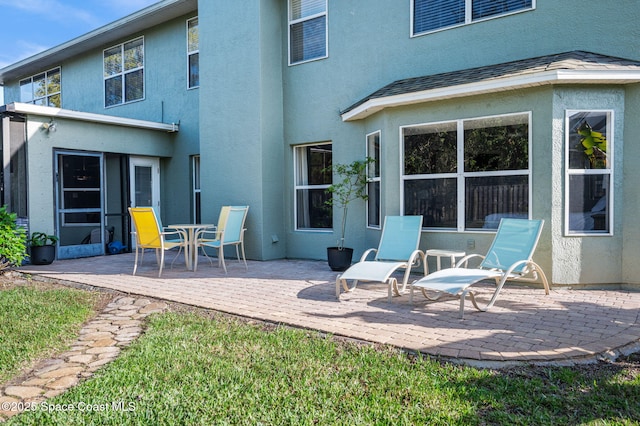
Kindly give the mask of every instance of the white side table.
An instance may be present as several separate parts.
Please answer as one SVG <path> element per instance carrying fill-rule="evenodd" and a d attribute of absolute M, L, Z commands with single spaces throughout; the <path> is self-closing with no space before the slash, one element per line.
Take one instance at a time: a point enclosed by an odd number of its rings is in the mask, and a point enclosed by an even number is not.
<path fill-rule="evenodd" d="M 441 257 L 448 257 L 450 260 L 450 264 L 452 268 L 455 264 L 457 258 L 462 258 L 467 254 L 463 251 L 461 251 L 438 249 L 428 249 L 425 253 L 427 261 L 429 256 L 435 256 L 436 260 L 437 270 L 441 269 Z"/>

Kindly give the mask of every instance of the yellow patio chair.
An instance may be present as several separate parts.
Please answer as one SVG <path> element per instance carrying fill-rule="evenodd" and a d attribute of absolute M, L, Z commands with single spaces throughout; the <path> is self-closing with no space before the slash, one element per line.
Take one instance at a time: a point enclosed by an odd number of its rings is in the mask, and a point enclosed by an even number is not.
<path fill-rule="evenodd" d="M 218 253 L 218 266 L 222 266 L 226 274 L 227 270 L 224 258 L 224 247 L 230 245 L 235 246 L 237 259 L 241 261 L 241 255 L 246 269 L 248 269 L 246 261 L 244 246 L 244 233 L 246 230 L 244 226 L 249 206 L 225 206 L 221 210 L 221 214 L 216 231 L 204 229 L 200 231 L 196 236 L 196 252 L 200 247 L 203 253 L 209 260 L 211 264 L 213 264 L 205 249 L 210 248 L 216 249 Z M 195 257 L 194 271 L 197 271 L 197 264 L 198 256 Z"/>
<path fill-rule="evenodd" d="M 135 229 L 132 233 L 134 235 L 136 243 L 133 275 L 135 275 L 138 267 L 138 257 L 140 252 L 140 263 L 142 263 L 145 249 L 154 249 L 156 253 L 156 259 L 159 265 L 159 272 L 158 277 L 161 276 L 164 264 L 164 255 L 165 251 L 170 249 L 179 248 L 178 253 L 174 259 L 178 257 L 183 250 L 185 254 L 185 264 L 188 264 L 188 254 L 187 239 L 185 233 L 181 231 L 163 231 L 160 226 L 154 210 L 150 207 L 133 207 L 128 209 L 132 219 Z"/>

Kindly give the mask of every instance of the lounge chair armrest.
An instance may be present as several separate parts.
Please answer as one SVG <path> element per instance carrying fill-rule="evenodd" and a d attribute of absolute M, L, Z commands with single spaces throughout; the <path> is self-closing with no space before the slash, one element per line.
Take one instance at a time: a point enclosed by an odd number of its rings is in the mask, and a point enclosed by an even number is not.
<path fill-rule="evenodd" d="M 470 254 L 465 256 L 456 263 L 455 266 L 457 268 L 461 267 L 461 265 L 465 264 L 465 268 L 470 259 L 479 258 L 484 261 L 485 256 L 480 254 Z"/>
<path fill-rule="evenodd" d="M 409 267 L 415 266 L 419 266 L 421 263 L 421 261 L 424 265 L 425 261 L 425 254 L 422 250 L 418 249 L 414 250 L 416 251 L 413 251 L 408 261 Z"/>
<path fill-rule="evenodd" d="M 360 262 L 362 262 L 366 261 L 368 256 L 372 253 L 377 253 L 377 249 L 375 248 L 371 248 L 367 250 L 366 250 L 361 257 Z"/>

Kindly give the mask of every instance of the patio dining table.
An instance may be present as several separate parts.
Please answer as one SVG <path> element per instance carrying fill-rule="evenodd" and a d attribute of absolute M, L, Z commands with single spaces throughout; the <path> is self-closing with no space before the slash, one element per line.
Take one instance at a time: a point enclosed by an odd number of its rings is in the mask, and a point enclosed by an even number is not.
<path fill-rule="evenodd" d="M 195 262 L 195 258 L 197 255 L 197 251 L 196 236 L 199 231 L 205 229 L 211 230 L 215 230 L 216 226 L 213 224 L 172 224 L 168 225 L 168 228 L 184 231 L 187 238 L 187 247 L 186 249 L 187 253 L 186 257 L 187 261 L 186 265 L 187 269 L 192 270 Z"/>

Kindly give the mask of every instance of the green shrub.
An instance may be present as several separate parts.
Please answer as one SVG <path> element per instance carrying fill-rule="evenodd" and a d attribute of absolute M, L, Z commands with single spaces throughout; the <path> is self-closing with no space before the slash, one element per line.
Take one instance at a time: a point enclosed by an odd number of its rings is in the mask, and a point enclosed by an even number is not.
<path fill-rule="evenodd" d="M 11 213 L 7 211 L 6 206 L 0 207 L 0 272 L 14 265 L 20 265 L 26 256 L 26 232 L 24 228 L 17 226 L 16 220 L 17 216 L 15 213 Z"/>

